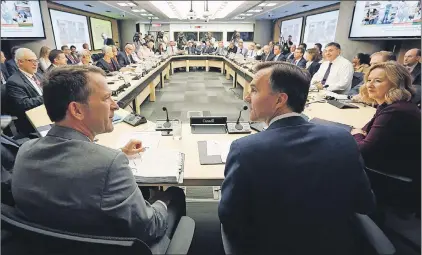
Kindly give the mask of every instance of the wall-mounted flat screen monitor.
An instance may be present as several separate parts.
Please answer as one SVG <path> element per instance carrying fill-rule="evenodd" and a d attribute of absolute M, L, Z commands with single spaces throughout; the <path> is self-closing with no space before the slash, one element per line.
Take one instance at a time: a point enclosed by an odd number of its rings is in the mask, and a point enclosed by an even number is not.
<path fill-rule="evenodd" d="M 223 39 L 223 32 L 199 32 L 199 35 L 200 41 L 205 41 L 210 38 L 214 38 L 216 42 L 224 40 Z"/>
<path fill-rule="evenodd" d="M 284 40 L 287 40 L 290 35 L 292 36 L 292 41 L 295 45 L 299 45 L 301 37 L 302 28 L 303 17 L 298 18 L 294 19 L 283 21 L 282 20 L 281 27 L 280 37 L 283 37 Z"/>
<path fill-rule="evenodd" d="M 245 42 L 252 42 L 254 39 L 254 32 L 239 32 L 240 34 L 240 38 Z M 231 41 L 234 37 L 234 32 L 227 32 L 227 41 Z"/>
<path fill-rule="evenodd" d="M 1 1 L 1 39 L 26 39 L 45 38 L 44 28 L 40 5 L 40 1 Z"/>
<path fill-rule="evenodd" d="M 70 46 L 73 45 L 78 49 L 76 50 L 81 50 L 84 43 L 88 44 L 90 49 L 91 46 L 88 28 L 87 17 L 85 16 L 50 9 L 50 15 L 52 24 L 56 47 L 59 49 L 64 45 Z"/>
<path fill-rule="evenodd" d="M 184 38 L 188 41 L 190 40 L 194 41 L 198 41 L 198 32 L 194 31 L 181 31 L 179 32 L 174 32 L 174 40 L 177 41 L 179 37 L 178 38 L 179 34 L 179 33 L 183 34 Z"/>
<path fill-rule="evenodd" d="M 306 17 L 304 35 L 303 42 L 307 44 L 309 49 L 316 43 L 320 43 L 324 46 L 329 43 L 335 41 L 335 36 L 336 30 L 339 11 L 338 10 L 312 15 Z"/>
<path fill-rule="evenodd" d="M 104 40 L 101 34 L 105 34 L 107 38 L 112 38 L 112 26 L 111 21 L 99 19 L 91 17 L 90 18 L 91 30 L 91 34 L 93 41 L 93 50 L 97 50 L 101 49 L 104 45 Z"/>
<path fill-rule="evenodd" d="M 421 1 L 356 1 L 351 28 L 350 26 L 349 38 L 354 39 L 368 40 L 371 39 L 410 39 L 421 38 L 421 27 L 422 23 L 421 16 Z"/>

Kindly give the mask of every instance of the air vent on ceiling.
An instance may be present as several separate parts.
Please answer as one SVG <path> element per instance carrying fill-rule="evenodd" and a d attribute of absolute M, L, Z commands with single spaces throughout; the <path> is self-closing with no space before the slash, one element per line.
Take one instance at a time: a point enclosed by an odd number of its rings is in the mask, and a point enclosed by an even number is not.
<path fill-rule="evenodd" d="M 305 8 L 303 7 L 308 7 L 310 5 L 305 4 L 305 5 L 300 6 L 302 7 Z"/>
<path fill-rule="evenodd" d="M 93 7 L 93 6 L 89 4 L 85 4 L 85 6 L 89 7 Z"/>

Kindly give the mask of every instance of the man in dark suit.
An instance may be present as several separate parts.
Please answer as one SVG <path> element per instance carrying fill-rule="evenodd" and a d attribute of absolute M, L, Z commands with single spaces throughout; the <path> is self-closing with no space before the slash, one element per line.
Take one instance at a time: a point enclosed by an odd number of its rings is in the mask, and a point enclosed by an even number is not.
<path fill-rule="evenodd" d="M 64 53 L 67 60 L 67 64 L 69 65 L 73 65 L 78 63 L 77 62 L 73 56 L 71 55 L 71 51 L 67 45 L 63 45 L 61 48 L 61 49 Z"/>
<path fill-rule="evenodd" d="M 7 81 L 6 86 L 7 101 L 10 106 L 9 107 L 10 114 L 18 118 L 15 122 L 18 132 L 24 135 L 28 135 L 29 133 L 34 132 L 34 129 L 27 118 L 24 112 L 43 104 L 42 89 L 41 83 L 42 77 L 37 72 L 38 64 L 37 55 L 29 49 L 25 48 L 21 48 L 16 51 L 16 55 L 15 57 L 18 63 L 19 70 L 12 75 Z"/>
<path fill-rule="evenodd" d="M 421 50 L 416 48 L 410 50 L 405 53 L 404 60 L 404 66 L 408 69 L 411 74 L 412 78 L 412 84 L 415 85 L 421 85 L 421 63 L 419 62 L 421 58 Z"/>
<path fill-rule="evenodd" d="M 197 48 L 193 46 L 193 42 L 191 40 L 190 42 L 189 40 L 188 45 L 185 49 L 185 51 L 187 51 L 189 55 L 196 55 L 198 52 Z"/>
<path fill-rule="evenodd" d="M 349 221 L 356 213 L 369 213 L 375 206 L 374 197 L 364 171 L 364 166 L 356 143 L 348 131 L 338 127 L 313 124 L 305 120 L 300 114 L 304 109 L 309 88 L 310 78 L 307 71 L 286 63 L 263 62 L 256 67 L 257 72 L 250 85 L 252 90 L 245 99 L 250 103 L 250 121 L 264 121 L 269 127 L 265 131 L 235 140 L 231 145 L 225 167 L 225 179 L 222 185 L 222 196 L 218 210 L 223 232 L 223 242 L 226 248 L 230 245 L 235 254 L 321 254 L 328 255 L 349 254 L 353 248 L 353 237 Z"/>
<path fill-rule="evenodd" d="M 273 52 L 274 50 L 274 59 L 273 57 L 272 61 L 284 61 L 286 60 L 284 56 L 282 54 L 281 50 L 281 46 L 277 44 L 278 45 L 274 45 Z"/>
<path fill-rule="evenodd" d="M 211 46 L 210 41 L 206 41 L 205 43 L 205 47 L 202 49 L 202 53 L 205 54 L 210 54 L 214 52 L 215 50 L 213 46 Z"/>
<path fill-rule="evenodd" d="M 133 44 L 126 44 L 124 51 L 125 52 L 119 52 L 117 56 L 117 60 L 118 60 L 120 66 L 123 67 L 128 66 L 126 65 L 134 64 L 135 62 L 132 57 L 131 55 L 134 50 L 134 47 L 131 45 Z"/>
<path fill-rule="evenodd" d="M 137 185 L 126 155 L 134 155 L 144 150 L 141 141 L 131 140 L 120 151 L 95 144 L 93 139 L 96 135 L 113 131 L 113 113 L 120 108 L 111 97 L 111 92 L 108 87 L 104 72 L 98 67 L 92 66 L 72 65 L 53 70 L 50 74 L 50 79 L 45 81 L 44 86 L 45 107 L 50 118 L 55 124 L 45 137 L 29 141 L 22 145 L 15 162 L 12 184 L 12 192 L 18 209 L 31 222 L 56 229 L 84 234 L 93 234 L 105 236 L 128 236 L 138 238 L 156 249 L 152 254 L 164 254 L 179 220 L 186 212 L 186 204 L 183 189 L 172 187 L 164 192 L 158 192 L 152 199 L 153 203 L 144 200 L 142 193 Z"/>
<path fill-rule="evenodd" d="M 63 51 L 54 49 L 50 51 L 49 55 L 49 59 L 51 63 L 51 64 L 47 69 L 46 71 L 49 72 L 53 69 L 58 66 L 63 66 L 67 65 L 67 59 Z"/>
<path fill-rule="evenodd" d="M 285 59 L 288 61 L 294 59 L 294 54 L 296 49 L 296 45 L 292 45 L 290 48 L 290 53 L 289 53 L 285 55 Z"/>
<path fill-rule="evenodd" d="M 275 55 L 271 53 L 269 45 L 265 45 L 263 48 L 263 53 L 264 53 L 261 59 L 262 62 L 268 61 L 272 61 L 275 56 Z"/>
<path fill-rule="evenodd" d="M 304 48 L 300 47 L 298 47 L 295 51 L 294 55 L 294 59 L 289 62 L 301 68 L 306 68 L 306 61 L 303 57 L 305 51 Z"/>
<path fill-rule="evenodd" d="M 15 55 L 16 51 L 21 47 L 17 46 L 13 46 L 11 50 L 11 59 L 7 60 L 5 64 L 8 72 L 10 76 L 14 74 L 17 70 L 18 72 L 18 67 L 15 61 Z"/>
<path fill-rule="evenodd" d="M 7 66 L 6 68 L 5 61 L 6 59 L 4 55 L 3 51 L 1 51 L 0 60 L 1 74 L 0 72 L 1 80 L 1 84 L 6 84 L 7 79 L 10 77 L 9 72 L 7 70 Z"/>

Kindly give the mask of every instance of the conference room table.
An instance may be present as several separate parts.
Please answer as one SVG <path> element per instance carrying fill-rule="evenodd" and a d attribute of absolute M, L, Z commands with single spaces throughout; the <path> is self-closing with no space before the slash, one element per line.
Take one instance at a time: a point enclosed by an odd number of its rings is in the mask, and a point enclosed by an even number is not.
<path fill-rule="evenodd" d="M 181 152 L 185 154 L 183 182 L 178 185 L 185 186 L 220 186 L 224 178 L 224 164 L 210 165 L 200 165 L 197 141 L 232 141 L 250 134 L 191 134 L 190 123 L 182 123 L 182 135 L 180 140 L 175 139 L 171 136 L 161 136 L 158 148 L 167 149 L 173 149 Z M 180 67 L 180 62 L 176 65 L 172 66 L 172 61 L 183 61 L 191 67 L 193 63 L 207 66 L 211 56 L 174 56 L 164 61 L 139 80 L 131 81 L 131 87 L 114 98 L 122 108 L 114 113 L 123 118 L 128 115 L 132 109 L 126 107 L 133 101 L 137 103 L 142 103 L 140 95 L 146 98 L 151 95 L 156 86 L 163 85 L 162 80 L 170 78 L 171 68 L 176 68 Z M 310 118 L 319 118 L 353 126 L 359 128 L 364 126 L 373 116 L 375 112 L 375 108 L 361 104 L 354 104 L 360 108 L 354 109 L 339 109 L 327 103 L 309 103 L 303 113 Z M 117 149 L 119 138 L 130 132 L 141 131 L 155 131 L 155 120 L 148 120 L 148 122 L 135 127 L 123 122 L 115 124 L 113 132 L 97 135 L 95 141 L 97 144 Z M 249 90 L 249 82 L 253 79 L 253 74 L 224 57 L 212 56 L 212 61 L 221 61 L 220 66 L 236 83 L 232 86 L 241 85 L 245 90 Z M 40 127 L 52 124 L 47 115 L 44 105 L 42 105 L 26 112 L 29 119 L 36 129 Z M 310 92 L 311 97 L 320 97 L 323 91 L 319 92 Z M 142 106 L 138 105 L 136 109 L 138 112 Z M 197 60 L 197 62 L 191 62 L 192 59 Z M 151 101 L 155 101 L 155 98 L 150 98 Z M 166 187 L 169 184 L 161 184 Z M 239 84 L 239 77 L 241 81 Z"/>

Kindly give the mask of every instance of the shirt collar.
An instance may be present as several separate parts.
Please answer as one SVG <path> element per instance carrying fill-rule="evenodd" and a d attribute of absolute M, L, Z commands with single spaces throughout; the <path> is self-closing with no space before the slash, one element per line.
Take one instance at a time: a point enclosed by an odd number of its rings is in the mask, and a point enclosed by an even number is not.
<path fill-rule="evenodd" d="M 290 112 L 292 113 L 288 113 L 277 116 L 272 119 L 271 120 L 269 124 L 270 127 L 271 125 L 271 124 L 281 119 L 291 117 L 297 116 L 301 116 L 301 114 L 294 112 Z"/>
<path fill-rule="evenodd" d="M 19 69 L 23 74 L 29 78 L 31 78 L 32 79 L 35 74 L 32 74 L 32 75 L 29 73 L 28 73 L 21 69 Z"/>
<path fill-rule="evenodd" d="M 409 71 L 412 72 L 418 63 L 415 64 L 411 66 L 408 66 Z"/>

